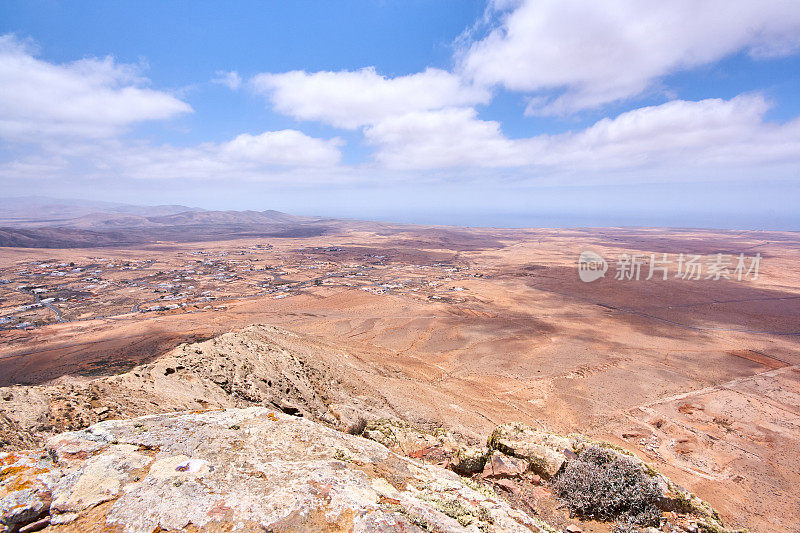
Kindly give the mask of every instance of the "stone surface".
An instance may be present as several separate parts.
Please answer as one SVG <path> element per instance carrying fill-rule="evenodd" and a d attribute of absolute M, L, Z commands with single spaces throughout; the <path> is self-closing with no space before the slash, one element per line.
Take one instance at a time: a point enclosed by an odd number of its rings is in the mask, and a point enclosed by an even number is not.
<path fill-rule="evenodd" d="M 77 513 L 119 496 L 123 486 L 141 470 L 152 462 L 152 458 L 138 452 L 138 445 L 122 444 L 101 448 L 102 453 L 85 460 L 78 468 L 59 482 L 53 490 L 53 501 L 51 507 L 51 513 L 58 515 Z M 57 454 L 57 444 L 50 448 Z M 62 439 L 58 444 L 64 444 Z"/>
<path fill-rule="evenodd" d="M 482 474 L 483 477 L 521 477 L 528 469 L 528 465 L 527 461 L 506 455 L 500 452 L 494 451 L 490 456 L 486 462 Z"/>
<path fill-rule="evenodd" d="M 532 428 L 526 425 L 518 423 L 499 425 L 488 439 L 488 446 L 505 454 L 527 460 L 531 470 L 546 479 L 554 477 L 563 466 L 567 459 L 567 453 L 574 453 L 572 442 L 568 438 Z"/>
<path fill-rule="evenodd" d="M 438 436 L 422 431 L 396 419 L 375 419 L 368 422 L 362 434 L 366 438 L 379 442 L 391 450 L 407 456 L 422 456 L 424 451 L 431 448 L 441 448 L 449 445 L 453 452 L 457 445 L 448 441 L 447 434 Z"/>
<path fill-rule="evenodd" d="M 429 434 L 402 422 L 379 422 L 371 426 L 389 446 L 415 454 L 433 447 L 451 454 L 450 469 L 458 458 L 471 465 L 463 469 L 472 471 L 490 454 L 481 476 L 463 477 L 443 467 L 402 456 L 378 442 L 342 432 L 305 417 L 290 416 L 277 409 L 254 407 L 242 409 L 190 411 L 99 423 L 85 430 L 65 433 L 49 438 L 44 451 L 0 452 L 0 532 L 11 533 L 42 529 L 65 532 L 112 531 L 131 533 L 173 530 L 208 531 L 539 531 L 556 532 L 544 520 L 564 525 L 563 514 L 548 485 L 537 487 L 530 453 L 538 446 L 554 452 L 565 444 L 565 438 L 513 424 L 498 427 L 484 449 L 458 444 L 449 433 Z M 727 532 L 712 508 L 624 450 L 575 435 L 565 456 L 567 462 L 590 445 L 598 445 L 636 461 L 645 473 L 657 478 L 663 494 L 664 531 L 685 531 L 691 526 L 707 531 Z"/>
<path fill-rule="evenodd" d="M 13 452 L 11 453 L 0 453 L 0 524 L 3 531 L 15 531 L 20 527 L 38 520 L 50 512 L 52 498 L 51 490 L 60 476 L 58 469 L 54 469 L 49 461 L 41 459 L 36 452 Z"/>
<path fill-rule="evenodd" d="M 63 434 L 48 440 L 46 460 L 27 455 L 5 454 L 4 463 L 18 467 L 13 476 L 4 470 L 0 492 L 3 502 L 34 501 L 52 493 L 54 499 L 49 507 L 51 524 L 73 532 L 110 529 L 133 533 L 191 528 L 222 531 L 282 530 L 413 531 L 549 531 L 545 525 L 512 507 L 498 495 L 477 489 L 452 471 L 397 455 L 379 443 L 343 433 L 312 421 L 265 408 L 247 408 L 148 416 L 131 420 L 101 422 L 85 430 Z M 36 485 L 19 483 L 22 474 L 47 480 Z M 4 507 L 2 518 L 8 532 L 14 515 Z M 32 508 L 22 525 L 41 519 Z"/>

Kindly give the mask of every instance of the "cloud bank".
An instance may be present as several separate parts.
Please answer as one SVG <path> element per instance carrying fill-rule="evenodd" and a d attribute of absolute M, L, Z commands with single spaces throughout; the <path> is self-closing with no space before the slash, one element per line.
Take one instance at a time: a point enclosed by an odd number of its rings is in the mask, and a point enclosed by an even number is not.
<path fill-rule="evenodd" d="M 800 10 L 794 0 L 759 2 L 748 0 L 676 0 L 667 2 L 655 0 L 613 0 L 609 2 L 589 2 L 582 0 L 527 0 L 522 2 L 496 1 L 489 7 L 488 20 L 493 27 L 484 38 L 471 42 L 467 39 L 462 48 L 459 69 L 465 77 L 488 86 L 499 85 L 513 91 L 542 94 L 541 98 L 533 98 L 526 112 L 530 114 L 567 114 L 639 95 L 650 88 L 666 75 L 713 63 L 738 52 L 745 52 L 758 59 L 793 54 L 800 46 Z"/>
<path fill-rule="evenodd" d="M 32 46 L 17 39 L 12 35 L 0 35 L 0 138 L 17 141 L 35 140 L 42 137 L 67 136 L 90 138 L 106 137 L 120 133 L 133 124 L 146 121 L 168 119 L 184 113 L 192 112 L 191 106 L 172 95 L 145 87 L 147 81 L 136 66 L 116 64 L 111 57 L 100 59 L 84 59 L 61 65 L 54 64 L 35 58 Z"/>
<path fill-rule="evenodd" d="M 265 73 L 254 76 L 250 83 L 257 92 L 266 96 L 276 110 L 297 119 L 319 121 L 339 128 L 355 129 L 401 113 L 438 109 L 448 106 L 487 103 L 492 97 L 487 89 L 466 84 L 456 75 L 439 69 L 429 68 L 421 73 L 391 78 L 379 75 L 374 68 L 370 67 L 355 71 L 317 72 L 293 71 L 281 74 Z"/>
<path fill-rule="evenodd" d="M 728 100 L 710 99 L 695 102 L 678 100 L 655 106 L 636 109 L 612 118 L 605 118 L 583 130 L 557 135 L 541 135 L 520 139 L 510 139 L 503 135 L 499 123 L 479 119 L 474 109 L 454 108 L 438 111 L 410 113 L 383 121 L 365 131 L 366 140 L 377 148 L 376 159 L 388 167 L 398 169 L 467 168 L 523 168 L 529 177 L 558 173 L 590 173 L 606 175 L 615 171 L 640 170 L 644 173 L 654 172 L 663 177 L 671 173 L 677 176 L 690 170 L 727 169 L 746 166 L 751 168 L 772 164 L 776 166 L 786 165 L 784 177 L 794 177 L 793 167 L 800 159 L 800 118 L 783 125 L 765 123 L 764 115 L 770 106 L 760 94 L 750 94 Z"/>

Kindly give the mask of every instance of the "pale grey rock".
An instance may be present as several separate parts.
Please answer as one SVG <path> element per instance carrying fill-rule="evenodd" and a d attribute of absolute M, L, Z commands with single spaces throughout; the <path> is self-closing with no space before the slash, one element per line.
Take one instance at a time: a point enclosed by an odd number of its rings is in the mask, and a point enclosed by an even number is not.
<path fill-rule="evenodd" d="M 526 460 L 509 456 L 497 451 L 493 451 L 486 462 L 482 474 L 483 477 L 514 477 L 518 478 L 525 474 L 528 469 L 529 465 Z"/>
<path fill-rule="evenodd" d="M 86 430 L 62 434 L 47 441 L 48 453 L 57 460 L 48 466 L 60 476 L 53 485 L 52 524 L 67 524 L 76 530 L 99 530 L 116 527 L 127 533 L 149 533 L 155 530 L 179 530 L 190 526 L 204 530 L 350 530 L 358 532 L 393 531 L 548 531 L 547 526 L 513 508 L 497 495 L 476 489 L 450 470 L 398 455 L 377 442 L 340 432 L 315 422 L 262 407 L 148 416 L 131 420 L 102 422 Z M 28 493 L 0 493 L 5 498 L 27 498 Z"/>
<path fill-rule="evenodd" d="M 53 490 L 53 500 L 50 511 L 55 515 L 64 514 L 73 515 L 104 502 L 114 499 L 119 495 L 123 485 L 139 470 L 148 465 L 153 459 L 138 452 L 138 447 L 130 444 L 110 445 L 94 457 L 87 460 L 68 476 L 59 482 Z"/>
<path fill-rule="evenodd" d="M 0 533 L 16 532 L 20 528 L 37 521 L 49 513 L 52 499 L 51 490 L 61 476 L 61 472 L 49 460 L 40 458 L 41 453 L 31 452 L 2 452 L 0 456 Z"/>
<path fill-rule="evenodd" d="M 436 436 L 422 431 L 398 420 L 385 418 L 369 420 L 361 436 L 380 443 L 393 451 L 408 456 L 429 448 L 442 446 L 443 440 Z"/>
<path fill-rule="evenodd" d="M 27 524 L 37 520 L 41 517 L 46 514 L 50 506 L 50 500 L 47 495 L 36 489 L 32 488 L 26 488 L 10 494 L 0 500 L 0 522 L 4 528 L 3 531 L 13 531 L 21 525 Z"/>

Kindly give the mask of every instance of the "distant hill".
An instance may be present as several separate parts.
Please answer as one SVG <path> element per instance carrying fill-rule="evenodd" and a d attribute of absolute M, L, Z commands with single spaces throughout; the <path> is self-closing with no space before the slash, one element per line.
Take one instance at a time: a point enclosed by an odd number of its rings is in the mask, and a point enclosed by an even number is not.
<path fill-rule="evenodd" d="M 261 211 L 247 211 L 195 211 L 147 218 L 151 223 L 167 225 L 224 224 L 283 224 L 305 222 L 315 219 L 295 216 L 273 210 Z"/>
<path fill-rule="evenodd" d="M 102 214 L 108 215 L 167 216 L 187 212 L 199 212 L 203 209 L 177 205 L 142 206 L 118 203 L 73 199 L 59 199 L 37 196 L 22 197 L 0 198 L 0 224 L 4 225 L 25 226 L 34 226 L 49 225 L 57 222 L 71 220 L 89 216 L 93 216 L 99 220 L 103 219 Z"/>
<path fill-rule="evenodd" d="M 0 247 L 58 248 L 86 248 L 127 244 L 133 244 L 124 235 L 117 232 L 100 232 L 62 228 L 22 228 L 0 227 Z"/>
<path fill-rule="evenodd" d="M 158 241 L 191 242 L 253 237 L 305 237 L 326 233 L 331 227 L 324 220 L 292 215 L 273 210 L 257 211 L 213 211 L 177 205 L 145 206 L 78 200 L 64 200 L 42 197 L 0 198 L 0 246 L 11 247 L 68 248 L 143 244 Z"/>

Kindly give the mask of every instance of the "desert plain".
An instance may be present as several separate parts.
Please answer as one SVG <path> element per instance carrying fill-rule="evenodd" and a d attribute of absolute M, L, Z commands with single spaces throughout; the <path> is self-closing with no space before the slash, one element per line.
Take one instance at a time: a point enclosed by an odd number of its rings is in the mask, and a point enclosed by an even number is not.
<path fill-rule="evenodd" d="M 71 242 L 68 247 L 0 247 L 0 388 L 83 381 L 119 373 L 155 360 L 179 344 L 207 339 L 254 324 L 271 324 L 298 335 L 294 343 L 357 358 L 360 375 L 401 418 L 426 426 L 444 427 L 476 440 L 499 424 L 517 421 L 562 433 L 579 432 L 629 449 L 716 507 L 729 525 L 763 531 L 800 531 L 800 274 L 797 267 L 800 234 L 788 232 L 610 228 L 570 229 L 513 229 L 430 227 L 331 220 L 306 232 L 214 235 L 201 239 L 129 240 L 128 244 Z M 586 283 L 578 277 L 578 257 L 587 249 L 606 259 L 608 268 L 602 278 Z M 677 273 L 680 255 L 697 258 L 706 270 L 696 279 L 685 279 Z M 639 278 L 619 265 L 621 257 L 641 259 Z M 720 253 L 731 262 L 718 277 L 709 269 Z M 741 253 L 749 269 L 758 256 L 758 272 L 734 272 Z M 657 260 L 667 269 L 650 275 L 650 262 Z"/>

